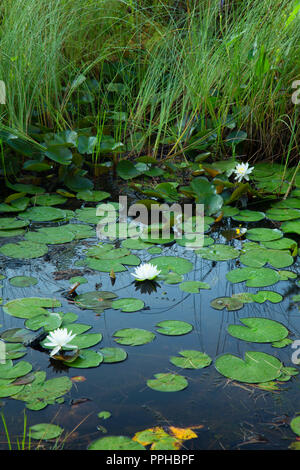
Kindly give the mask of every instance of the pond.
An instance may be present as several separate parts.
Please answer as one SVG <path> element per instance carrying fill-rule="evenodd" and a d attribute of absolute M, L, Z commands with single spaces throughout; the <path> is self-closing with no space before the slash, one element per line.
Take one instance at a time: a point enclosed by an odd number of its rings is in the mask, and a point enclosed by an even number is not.
<path fill-rule="evenodd" d="M 2 309 L 0 334 L 6 345 L 19 344 L 20 355 L 13 356 L 13 365 L 25 362 L 33 366 L 14 375 L 28 378 L 13 385 L 12 379 L 0 373 L 1 408 L 14 449 L 23 432 L 25 408 L 28 429 L 40 423 L 52 423 L 64 430 L 46 441 L 41 431 L 31 442 L 31 447 L 85 450 L 95 441 L 112 436 L 126 436 L 130 439 L 142 431 L 156 428 L 156 444 L 162 441 L 160 449 L 178 448 L 191 450 L 218 449 L 287 449 L 297 439 L 289 424 L 300 410 L 300 402 L 298 369 L 292 359 L 294 341 L 300 339 L 300 315 L 297 301 L 299 261 L 294 251 L 292 261 L 281 260 L 281 256 L 291 257 L 292 248 L 278 251 L 264 245 L 280 239 L 297 240 L 296 233 L 284 235 L 271 221 L 243 222 L 227 217 L 215 225 L 213 218 L 206 218 L 206 233 L 210 238 L 200 254 L 175 242 L 149 245 L 147 249 L 122 248 L 121 240 L 110 241 L 111 249 L 102 257 L 93 247 L 99 243 L 96 234 L 96 225 L 80 213 L 80 207 L 91 207 L 95 212 L 95 203 L 81 203 L 68 214 L 70 220 L 47 222 L 47 209 L 42 217 L 32 214 L 26 234 L 1 238 Z M 82 334 L 79 355 L 83 354 L 84 362 L 70 349 L 64 360 L 52 358 L 45 344 L 43 325 L 47 326 L 46 334 L 60 326 Z M 281 372 L 272 373 L 277 364 L 254 371 L 244 380 L 237 377 L 240 365 L 227 368 L 216 360 L 228 354 L 244 359 L 249 352 L 266 353 L 280 361 Z M 155 263 L 155 258 L 167 257 L 173 275 L 142 282 L 135 281 L 132 274 L 139 263 Z M 78 238 L 62 243 L 49 243 L 50 231 L 45 235 L 44 228 L 76 224 L 92 227 Z M 46 396 L 34 392 L 33 386 L 38 376 L 41 381 L 68 377 L 68 383 Z M 29 256 L 22 246 L 11 254 L 2 246 L 24 240 L 31 241 Z M 232 278 L 227 274 L 248 266 L 252 276 Z M 35 284 L 25 287 L 13 280 L 17 276 L 32 277 Z M 44 311 L 35 310 L 39 304 L 36 298 L 58 300 L 62 306 L 45 302 Z M 179 439 L 174 438 L 174 428 L 191 431 L 192 436 Z M 167 384 L 161 382 L 157 373 L 168 379 L 167 386 L 175 383 L 175 390 L 160 390 Z M 117 331 L 129 328 L 129 336 L 119 343 Z M 25 327 L 30 337 L 13 343 L 11 333 L 23 337 Z M 256 324 L 246 329 L 241 320 L 254 317 Z M 47 247 L 46 253 L 38 253 L 34 259 L 33 246 Z M 4 387 L 8 385 L 21 389 L 6 396 Z M 7 440 L 3 427 L 0 448 L 7 449 Z M 184 351 L 197 351 L 195 356 L 182 360 Z M 75 293 L 68 294 L 77 277 L 81 275 Z M 119 266 L 116 260 L 123 261 L 124 271 L 105 269 Z M 86 351 L 94 351 L 101 359 L 95 364 L 95 356 L 86 356 Z M 23 298 L 34 298 L 31 303 L 12 302 Z M 135 336 L 136 329 L 145 330 L 151 334 Z M 252 232 L 253 228 L 267 228 L 271 232 Z M 144 436 L 139 439 L 147 448 L 151 445 Z M 248 230 L 241 234 L 235 229 L 241 225 Z M 173 259 L 188 260 L 178 266 Z M 36 238 L 27 235 L 41 229 Z M 92 260 L 86 263 L 87 249 Z M 231 228 L 235 236 L 231 238 L 227 233 Z M 130 256 L 131 264 L 125 264 L 126 256 Z M 262 318 L 273 322 L 260 324 Z M 238 330 L 231 329 L 230 325 L 241 326 Z M 262 292 L 259 297 L 245 296 Z M 188 283 L 184 281 L 199 281 L 203 284 Z M 243 337 L 243 329 L 251 335 Z M 46 378 L 41 376 L 37 373 L 46 372 Z M 113 305 L 119 299 L 127 300 Z M 75 325 L 87 325 L 81 329 Z M 102 411 L 110 412 L 99 416 Z"/>

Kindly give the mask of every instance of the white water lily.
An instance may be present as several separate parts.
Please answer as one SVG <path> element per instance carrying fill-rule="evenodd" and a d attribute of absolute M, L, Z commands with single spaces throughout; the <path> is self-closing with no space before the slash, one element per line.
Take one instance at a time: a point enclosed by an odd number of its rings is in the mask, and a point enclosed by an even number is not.
<path fill-rule="evenodd" d="M 51 351 L 50 356 L 54 356 L 62 347 L 66 347 L 70 348 L 77 349 L 77 346 L 69 344 L 76 335 L 77 334 L 72 334 L 72 331 L 68 332 L 69 331 L 65 328 L 59 328 L 55 330 L 50 332 L 50 333 L 46 338 L 49 342 L 44 345 L 53 348 L 52 353 Z"/>
<path fill-rule="evenodd" d="M 158 268 L 150 263 L 143 263 L 138 267 L 136 268 L 134 273 L 130 273 L 136 278 L 137 281 L 152 280 L 159 275 L 161 271 L 157 269 Z"/>
<path fill-rule="evenodd" d="M 242 180 L 243 179 L 249 181 L 249 177 L 248 176 L 252 171 L 255 168 L 253 167 L 249 168 L 249 164 L 247 163 L 240 163 L 242 164 L 237 164 L 233 172 L 236 174 L 235 179 L 236 181 L 240 183 Z"/>

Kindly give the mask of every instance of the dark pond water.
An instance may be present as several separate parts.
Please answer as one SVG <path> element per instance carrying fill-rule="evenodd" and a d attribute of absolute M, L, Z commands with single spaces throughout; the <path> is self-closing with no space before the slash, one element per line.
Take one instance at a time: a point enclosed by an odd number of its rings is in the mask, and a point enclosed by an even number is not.
<path fill-rule="evenodd" d="M 30 348 L 23 359 L 30 362 L 35 370 L 45 370 L 48 378 L 64 375 L 71 377 L 82 375 L 87 379 L 82 383 L 74 383 L 63 404 L 48 405 L 45 409 L 38 411 L 26 410 L 28 425 L 46 422 L 58 424 L 72 434 L 64 444 L 64 449 L 85 449 L 94 440 L 107 435 L 123 435 L 131 437 L 139 431 L 156 426 L 174 426 L 179 427 L 204 426 L 197 431 L 198 437 L 185 442 L 184 447 L 190 449 L 285 449 L 296 439 L 287 422 L 300 410 L 300 375 L 282 385 L 280 392 L 267 392 L 247 385 L 229 381 L 218 373 L 213 363 L 208 367 L 198 370 L 179 369 L 170 363 L 169 358 L 184 349 L 195 349 L 206 353 L 214 360 L 223 353 L 231 353 L 242 357 L 245 351 L 262 351 L 276 356 L 287 366 L 294 366 L 291 362 L 292 348 L 288 346 L 278 350 L 267 344 L 247 343 L 227 334 L 227 325 L 239 322 L 240 318 L 251 316 L 269 318 L 283 323 L 291 332 L 291 339 L 300 339 L 300 312 L 291 299 L 299 290 L 295 280 L 280 282 L 266 289 L 281 293 L 285 297 L 281 303 L 247 304 L 239 311 L 214 310 L 209 303 L 217 297 L 230 296 L 235 293 L 258 290 L 245 288 L 245 283 L 233 284 L 225 279 L 226 272 L 236 267 L 236 261 L 215 262 L 202 259 L 194 253 L 176 245 L 164 246 L 161 255 L 172 255 L 185 257 L 193 262 L 195 270 L 184 276 L 184 280 L 200 280 L 210 284 L 211 290 L 201 290 L 199 294 L 189 294 L 181 291 L 178 286 L 160 283 L 152 293 L 143 293 L 137 288 L 129 271 L 118 273 L 113 287 L 108 273 L 84 272 L 88 283 L 79 285 L 77 294 L 95 290 L 95 285 L 101 283 L 100 290 L 113 291 L 120 297 L 140 297 L 145 303 L 145 309 L 132 314 L 110 309 L 98 316 L 94 311 L 80 309 L 66 299 L 63 295 L 70 285 L 68 280 L 54 280 L 53 272 L 76 267 L 75 262 L 82 257 L 87 242 L 95 244 L 96 238 L 49 247 L 49 256 L 28 261 L 14 260 L 1 256 L 2 273 L 7 277 L 2 281 L 3 303 L 15 298 L 36 296 L 57 298 L 64 306 L 57 311 L 73 312 L 78 315 L 78 322 L 92 325 L 90 332 L 100 332 L 103 336 L 102 342 L 91 349 L 120 345 L 113 340 L 113 333 L 120 328 L 142 328 L 156 333 L 155 341 L 141 346 L 121 346 L 129 354 L 125 362 L 111 364 L 101 364 L 98 368 L 82 369 L 69 368 L 51 359 L 46 351 Z M 171 371 L 185 375 L 189 385 L 185 390 L 173 393 L 158 392 L 147 387 L 146 381 L 158 373 Z M 22 434 L 24 402 L 6 398 L 0 401 L 12 441 Z M 183 336 L 167 336 L 157 333 L 155 325 L 161 320 L 183 320 L 193 325 L 193 331 Z M 8 280 L 17 275 L 37 277 L 38 284 L 27 288 L 13 287 Z M 24 320 L 9 316 L 1 310 L 1 330 L 24 326 Z M 101 421 L 96 414 L 103 410 L 111 411 L 111 418 Z M 144 250 L 134 251 L 144 262 L 152 257 Z M 213 235 L 217 242 L 225 243 L 224 239 L 217 230 Z M 7 448 L 4 432 L 1 428 L 1 449 Z M 297 273 L 300 265 L 297 261 L 288 269 Z M 228 243 L 239 248 L 241 242 L 234 240 Z M 106 427 L 106 435 L 99 426 Z"/>

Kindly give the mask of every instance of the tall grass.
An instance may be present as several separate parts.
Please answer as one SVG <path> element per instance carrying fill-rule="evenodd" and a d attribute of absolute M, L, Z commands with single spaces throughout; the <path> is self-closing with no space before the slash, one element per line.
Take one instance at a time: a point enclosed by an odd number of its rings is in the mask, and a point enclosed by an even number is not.
<path fill-rule="evenodd" d="M 237 126 L 248 133 L 248 150 L 253 156 L 274 158 L 283 155 L 289 148 L 291 134 L 281 118 L 287 114 L 292 121 L 297 110 L 291 101 L 292 82 L 299 77 L 300 58 L 298 53 L 300 17 L 295 8 L 299 2 L 276 0 L 270 4 L 268 0 L 241 0 L 221 2 L 217 0 L 181 2 L 177 1 L 103 0 L 3 0 L 0 9 L 1 18 L 0 33 L 1 46 L 0 79 L 5 81 L 7 89 L 7 103 L 1 123 L 25 135 L 30 132 L 30 125 L 36 123 L 58 130 L 77 127 L 87 111 L 95 116 L 94 124 L 95 134 L 99 134 L 98 123 L 103 126 L 103 116 L 109 116 L 108 111 L 126 112 L 128 116 L 126 123 L 115 128 L 116 139 L 129 139 L 139 131 L 142 141 L 157 152 L 162 141 L 171 144 L 170 155 L 183 154 L 189 147 L 189 136 L 196 125 L 200 141 L 216 133 L 216 152 L 222 155 L 224 151 L 223 143 L 228 117 L 233 116 Z M 81 76 L 94 76 L 100 83 L 100 93 L 96 101 L 87 108 L 74 107 L 76 93 L 87 84 L 77 79 Z M 112 101 L 103 72 L 108 63 L 113 63 L 115 72 L 109 76 L 112 81 L 126 84 L 126 94 L 115 94 Z M 299 138 L 299 130 L 295 129 L 293 139 Z"/>

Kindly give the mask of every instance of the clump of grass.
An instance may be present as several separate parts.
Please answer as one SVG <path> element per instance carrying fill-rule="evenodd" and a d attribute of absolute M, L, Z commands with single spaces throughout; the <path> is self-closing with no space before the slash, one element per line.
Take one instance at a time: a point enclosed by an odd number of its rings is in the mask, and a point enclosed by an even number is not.
<path fill-rule="evenodd" d="M 4 0 L 1 4 L 1 47 L 0 78 L 5 81 L 7 90 L 6 112 L 0 123 L 25 135 L 29 133 L 31 124 L 38 123 L 55 130 L 80 127 L 81 120 L 88 112 L 94 116 L 92 123 L 95 134 L 102 135 L 103 128 L 110 123 L 110 112 L 124 112 L 127 117 L 124 123 L 118 121 L 112 130 L 116 139 L 132 141 L 136 150 L 143 144 L 156 155 L 161 144 L 171 144 L 170 155 L 182 155 L 189 150 L 191 133 L 197 129 L 199 145 L 209 137 L 214 136 L 216 157 L 221 156 L 227 151 L 224 142 L 229 117 L 235 121 L 237 129 L 243 129 L 248 135 L 247 150 L 252 156 L 274 158 L 284 155 L 289 147 L 291 133 L 281 118 L 287 114 L 293 122 L 296 108 L 291 102 L 292 82 L 297 79 L 300 62 L 298 50 L 300 16 L 297 8 L 298 2 L 275 0 L 271 9 L 268 0 L 225 1 L 189 2 L 122 0 L 42 0 L 38 1 Z M 86 82 L 79 77 L 94 77 L 100 82 L 96 101 L 83 107 L 78 104 L 78 91 L 88 87 Z M 110 82 L 124 84 L 125 92 L 111 94 L 107 87 Z M 299 138 L 299 131 L 295 130 L 293 140 Z M 100 158 L 96 153 L 95 162 Z"/>

